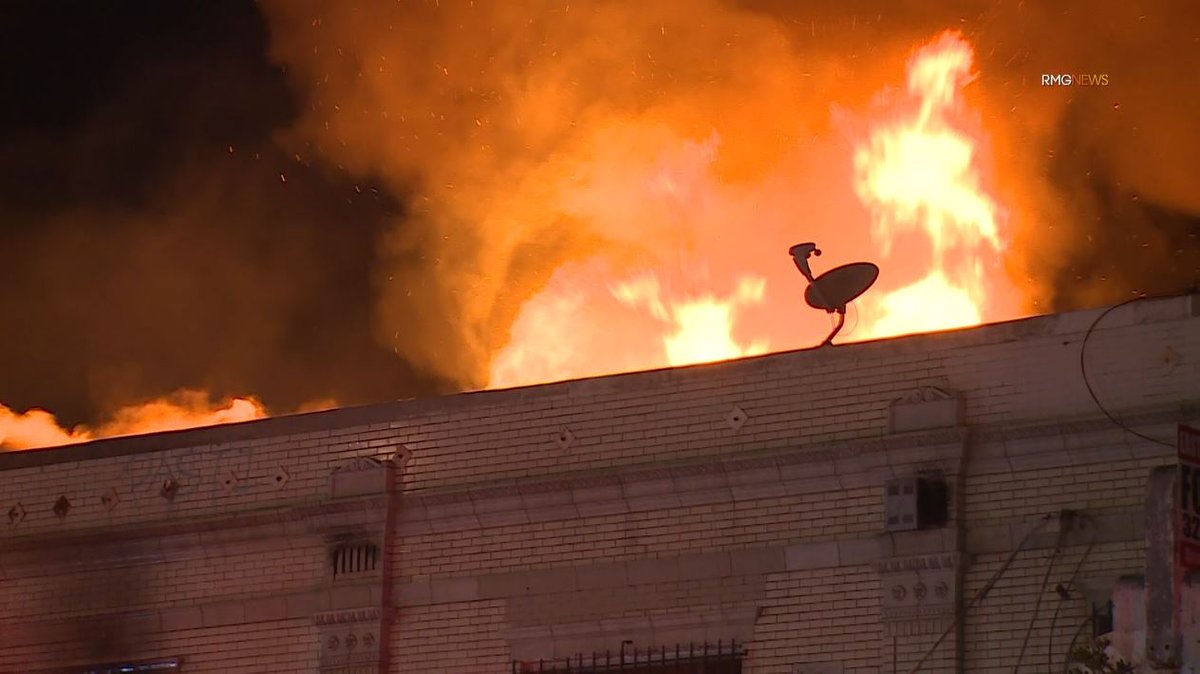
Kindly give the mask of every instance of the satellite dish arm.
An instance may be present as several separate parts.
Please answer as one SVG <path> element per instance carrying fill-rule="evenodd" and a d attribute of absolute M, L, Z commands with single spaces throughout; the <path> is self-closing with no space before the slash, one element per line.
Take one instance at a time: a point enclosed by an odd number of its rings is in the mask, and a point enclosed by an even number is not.
<path fill-rule="evenodd" d="M 844 305 L 835 309 L 838 316 L 836 325 L 822 343 L 817 346 L 822 347 L 831 344 L 833 339 L 840 331 L 844 325 L 845 321 L 845 317 L 846 309 Z"/>
<path fill-rule="evenodd" d="M 809 266 L 808 259 L 810 255 L 821 256 L 821 251 L 816 247 L 816 243 L 807 242 L 794 245 L 789 249 L 789 253 L 793 258 L 795 264 L 804 277 L 811 283 L 814 279 Z"/>

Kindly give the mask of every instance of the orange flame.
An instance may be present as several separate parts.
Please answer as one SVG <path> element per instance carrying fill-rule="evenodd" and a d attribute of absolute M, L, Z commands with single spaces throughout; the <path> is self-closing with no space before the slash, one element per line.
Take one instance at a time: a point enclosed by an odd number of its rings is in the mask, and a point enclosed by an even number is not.
<path fill-rule="evenodd" d="M 767 280 L 757 273 L 720 268 L 721 261 L 706 253 L 727 238 L 723 218 L 714 217 L 712 211 L 733 210 L 736 200 L 711 172 L 721 140 L 714 134 L 699 140 L 679 138 L 654 124 L 644 128 L 638 120 L 630 120 L 591 160 L 587 180 L 573 181 L 560 197 L 568 211 L 610 237 L 589 260 L 565 265 L 554 273 L 544 288 L 521 307 L 506 346 L 491 359 L 488 384 L 495 388 L 721 360 L 762 353 L 768 349 L 767 335 L 747 335 L 738 322 L 742 317 L 765 308 Z M 656 247 L 655 242 L 672 241 L 670 248 Z"/>
<path fill-rule="evenodd" d="M 600 231 L 634 232 L 632 245 L 654 262 L 633 272 L 612 251 L 597 250 L 594 258 L 561 267 L 545 287 L 522 307 L 507 344 L 492 361 L 490 386 L 499 387 L 732 358 L 802 345 L 825 320 L 801 305 L 802 283 L 782 253 L 791 244 L 810 237 L 837 255 L 870 254 L 853 241 L 855 225 L 870 215 L 869 236 L 885 262 L 878 286 L 859 302 L 858 323 L 842 334 L 845 341 L 961 327 L 1016 313 L 1018 294 L 999 265 L 1005 247 L 1004 211 L 985 188 L 985 136 L 961 92 L 974 79 L 972 48 L 961 35 L 948 31 L 914 52 L 907 64 L 907 87 L 889 100 L 882 93 L 860 142 L 851 144 L 848 183 L 854 192 L 839 210 L 821 212 L 821 188 L 801 182 L 785 166 L 763 173 L 758 184 L 732 184 L 711 171 L 721 139 L 714 133 L 702 143 L 655 131 L 659 155 L 646 159 L 646 144 L 597 143 L 603 153 L 580 161 L 601 164 L 590 173 L 604 178 L 589 182 L 573 178 L 572 214 Z M 713 292 L 713 284 L 737 287 L 732 293 Z M 800 180 L 819 183 L 824 177 L 808 172 Z M 812 217 L 814 201 L 823 218 Z M 617 155 L 625 164 L 609 167 Z M 855 211 L 854 197 L 867 212 Z M 671 262 L 677 254 L 691 263 Z M 824 150 L 812 145 L 796 152 Z"/>
<path fill-rule="evenodd" d="M 767 349 L 766 340 L 756 340 L 747 345 L 739 344 L 732 335 L 735 314 L 740 305 L 762 302 L 765 280 L 759 277 L 747 276 L 741 278 L 733 295 L 723 299 L 710 294 L 684 300 L 664 300 L 657 276 L 651 273 L 619 284 L 612 289 L 613 296 L 628 307 L 644 306 L 658 320 L 673 327 L 674 331 L 662 337 L 667 363 L 673 366 L 710 362 L 764 353 Z"/>
<path fill-rule="evenodd" d="M 484 178 L 483 199 L 452 202 L 455 217 L 487 220 L 487 231 L 499 231 L 497 265 L 517 263 L 512 249 L 526 242 L 535 223 L 543 223 L 549 248 L 569 240 L 570 256 L 521 307 L 510 327 L 507 344 L 492 356 L 489 369 L 491 388 L 727 359 L 814 344 L 825 334 L 825 317 L 803 306 L 803 282 L 783 252 L 797 241 L 815 240 L 828 251 L 816 273 L 844 261 L 885 259 L 878 285 L 858 303 L 859 325 L 843 333 L 843 341 L 959 327 L 1016 314 L 1018 294 L 1001 270 L 1000 257 L 1006 248 L 1005 211 L 987 189 L 986 137 L 962 94 L 974 77 L 972 48 L 961 35 L 949 31 L 914 52 L 908 62 L 906 87 L 873 114 L 860 143 L 808 135 L 812 122 L 785 130 L 789 116 L 759 136 L 756 115 L 777 112 L 765 104 L 726 129 L 721 114 L 706 118 L 702 98 L 684 108 L 668 105 L 571 123 L 571 140 L 545 161 L 520 161 L 504 179 Z M 252 398 L 212 406 L 204 394 L 184 393 L 121 411 L 99 428 L 61 429 L 49 413 L 34 410 L 21 414 L 0 406 L 0 447 L 37 446 L 259 418 L 266 411 Z M 489 281 L 497 269 L 471 266 L 481 292 L 461 293 L 457 317 L 474 326 L 497 300 Z M 769 78 L 751 87 L 749 100 L 798 101 L 778 94 L 787 81 Z M 733 139 L 724 165 L 717 161 L 724 131 Z M 521 99 L 532 117 L 540 105 Z M 519 284 L 512 294 L 523 298 L 530 288 Z M 868 233 L 877 252 L 862 249 Z"/>
<path fill-rule="evenodd" d="M 67 429 L 60 426 L 54 416 L 45 410 L 32 409 L 20 414 L 0 404 L 0 449 L 26 449 L 79 443 L 101 438 L 159 432 L 253 420 L 267 416 L 267 410 L 254 398 L 233 398 L 220 404 L 212 404 L 207 393 L 201 391 L 181 390 L 169 396 L 138 405 L 127 406 L 118 410 L 108 422 L 94 429 L 83 426 Z"/>
<path fill-rule="evenodd" d="M 769 347 L 765 338 L 743 339 L 736 334 L 735 325 L 739 313 L 762 302 L 766 284 L 763 278 L 748 274 L 740 278 L 731 294 L 722 295 L 709 291 L 675 292 L 658 272 L 646 272 L 615 281 L 593 269 L 566 266 L 553 277 L 547 289 L 525 304 L 513 328 L 509 345 L 492 360 L 490 375 L 492 387 L 514 386 L 620 372 L 710 362 L 765 353 Z"/>
<path fill-rule="evenodd" d="M 1002 273 L 995 273 L 1004 244 L 999 224 L 1004 212 L 983 187 L 979 149 L 985 140 L 976 120 L 970 116 L 960 93 L 974 78 L 972 48 L 960 34 L 948 31 L 914 53 L 908 64 L 906 98 L 900 103 L 901 113 L 895 118 L 875 126 L 854 155 L 856 192 L 873 214 L 872 236 L 885 256 L 892 254 L 894 239 L 913 232 L 926 236 L 931 258 L 922 278 L 903 287 L 865 300 L 867 318 L 862 337 L 879 337 L 976 325 L 993 314 L 1017 293 Z"/>
<path fill-rule="evenodd" d="M 87 441 L 91 438 L 90 433 L 83 429 L 68 430 L 61 427 L 52 413 L 41 409 L 31 409 L 21 413 L 16 412 L 4 405 L 0 405 L 0 449 L 23 449 L 64 445 Z"/>

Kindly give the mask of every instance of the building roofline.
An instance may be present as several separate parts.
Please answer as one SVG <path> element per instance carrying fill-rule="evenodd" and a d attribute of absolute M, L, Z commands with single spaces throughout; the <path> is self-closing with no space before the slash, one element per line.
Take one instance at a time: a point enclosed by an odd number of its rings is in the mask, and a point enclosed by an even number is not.
<path fill-rule="evenodd" d="M 1102 313 L 1118 305 L 1053 314 L 1045 314 L 963 328 L 834 345 L 777 352 L 727 361 L 622 373 L 511 388 L 474 391 L 304 413 L 275 416 L 250 421 L 138 435 L 96 439 L 88 442 L 25 450 L 0 451 L 0 471 L 87 460 L 117 457 L 187 447 L 244 442 L 259 439 L 390 423 L 406 416 L 431 412 L 448 413 L 464 408 L 499 404 L 517 397 L 525 400 L 567 393 L 582 396 L 599 389 L 611 390 L 627 387 L 641 389 L 666 377 L 687 377 L 719 367 L 753 367 L 759 362 L 820 354 L 822 359 L 858 356 L 864 350 L 882 346 L 919 348 L 936 339 L 967 339 L 970 345 L 992 344 L 1018 337 L 1045 334 L 1075 334 L 1084 331 Z M 1181 312 L 1170 312 L 1166 320 L 1200 316 L 1200 294 L 1149 297 L 1139 304 L 1161 306 L 1170 302 L 1185 302 Z M 1113 318 L 1110 327 L 1131 322 Z"/>

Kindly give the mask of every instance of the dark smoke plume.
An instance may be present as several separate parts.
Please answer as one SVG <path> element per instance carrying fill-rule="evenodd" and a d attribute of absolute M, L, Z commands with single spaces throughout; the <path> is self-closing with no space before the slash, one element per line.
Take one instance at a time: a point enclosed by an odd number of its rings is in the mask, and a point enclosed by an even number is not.
<path fill-rule="evenodd" d="M 68 423 L 103 420 L 118 407 L 186 388 L 206 389 L 215 396 L 255 394 L 274 410 L 288 410 L 318 398 L 350 403 L 416 395 L 446 388 L 372 338 L 372 260 L 383 226 L 402 213 L 402 204 L 386 191 L 274 143 L 273 136 L 291 123 L 298 107 L 278 69 L 265 62 L 266 27 L 254 7 L 244 2 L 180 3 L 5 3 L 0 39 L 7 104 L 0 109 L 0 289 L 0 401 L 14 408 L 47 407 Z"/>
<path fill-rule="evenodd" d="M 737 243 L 710 247 L 682 240 L 689 227 L 670 227 L 669 216 L 634 229 L 612 215 L 611 198 L 580 204 L 576 196 L 621 171 L 634 175 L 678 146 L 719 135 L 713 170 L 725 183 L 744 186 L 776 176 L 794 148 L 837 171 L 830 108 L 855 109 L 893 80 L 913 46 L 950 27 L 974 42 L 981 79 L 969 93 L 983 111 L 997 165 L 994 181 L 1011 218 L 1008 270 L 1022 288 L 1030 311 L 1054 311 L 1117 301 L 1136 291 L 1183 289 L 1198 277 L 1197 190 L 1200 90 L 1187 84 L 1200 63 L 1197 5 L 1185 1 L 1052 3 L 962 1 L 795 3 L 712 0 L 690 3 L 684 13 L 675 2 L 483 3 L 466 0 L 338 4 L 281 0 L 263 3 L 272 28 L 272 57 L 289 68 L 290 82 L 309 104 L 288 142 L 412 196 L 410 212 L 381 248 L 379 325 L 381 336 L 414 360 L 436 362 L 443 376 L 470 386 L 486 383 L 488 357 L 505 342 L 514 314 L 559 266 L 602 250 L 610 257 L 686 249 L 716 266 L 739 254 Z M 860 208 L 826 192 L 793 199 L 787 219 L 829 237 L 860 226 Z M 1106 73 L 1110 86 L 1095 89 L 1041 87 L 1042 73 Z M 820 170 L 789 174 L 798 193 L 820 180 Z M 690 210 L 691 230 L 713 234 Z M 821 213 L 834 213 L 841 222 L 820 222 Z M 403 330 L 417 316 L 423 331 Z"/>
<path fill-rule="evenodd" d="M 793 3 L 780 1 L 631 2 L 553 3 L 424 0 L 376 2 L 213 2 L 92 4 L 9 2 L 0 25 L 7 104 L 0 111 L 0 316 L 0 401 L 17 409 L 47 406 L 68 422 L 102 420 L 117 407 L 185 388 L 207 389 L 215 396 L 255 394 L 275 411 L 330 397 L 344 404 L 481 386 L 518 310 L 562 265 L 601 251 L 614 266 L 662 255 L 709 259 L 714 268 L 764 264 L 717 225 L 727 213 L 662 209 L 653 227 L 619 217 L 621 206 L 588 189 L 701 155 L 731 201 L 761 210 L 764 247 L 785 250 L 802 218 L 826 236 L 865 228 L 866 217 L 837 172 L 848 150 L 830 110 L 857 110 L 898 77 L 912 48 L 947 28 L 960 30 L 975 46 L 980 79 L 968 90 L 992 136 L 998 194 L 1011 212 L 1011 271 L 1037 312 L 1116 302 L 1135 292 L 1182 291 L 1200 278 L 1200 132 L 1200 90 L 1190 82 L 1200 67 L 1200 6 L 1188 1 L 1046 3 L 1016 0 Z M 1108 87 L 1059 89 L 1038 85 L 1044 72 L 1106 72 Z"/>

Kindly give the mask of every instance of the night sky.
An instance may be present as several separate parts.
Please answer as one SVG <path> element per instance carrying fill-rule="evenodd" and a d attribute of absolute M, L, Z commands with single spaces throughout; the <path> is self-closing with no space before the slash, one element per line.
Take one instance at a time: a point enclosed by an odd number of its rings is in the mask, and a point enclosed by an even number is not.
<path fill-rule="evenodd" d="M 0 374 L 0 400 L 17 409 L 44 405 L 69 422 L 90 420 L 140 396 L 163 395 L 183 386 L 208 388 L 217 396 L 252 392 L 285 409 L 322 396 L 349 402 L 386 400 L 448 390 L 449 384 L 412 368 L 372 335 L 371 251 L 387 219 L 403 213 L 402 199 L 332 167 L 297 162 L 272 137 L 294 119 L 298 102 L 266 55 L 267 27 L 254 3 L 230 1 L 104 3 L 35 1 L 4 3 L 0 45 L 6 104 L 0 107 L 0 288 Z"/>
<path fill-rule="evenodd" d="M 118 407 L 185 388 L 207 389 L 215 397 L 254 394 L 276 411 L 323 399 L 354 404 L 450 392 L 482 384 L 469 368 L 444 365 L 463 347 L 453 304 L 405 305 L 415 282 L 380 321 L 381 284 L 387 268 L 420 268 L 412 279 L 434 278 L 445 260 L 427 261 L 422 234 L 398 249 L 418 200 L 403 174 L 421 172 L 422 154 L 404 166 L 344 165 L 347 154 L 327 151 L 294 130 L 320 102 L 301 78 L 315 79 L 320 69 L 300 62 L 296 26 L 308 26 L 305 4 L 271 3 L 272 10 L 238 0 L 85 2 L 33 0 L 0 4 L 0 81 L 4 82 L 0 132 L 0 402 L 16 410 L 44 406 L 68 424 L 98 421 Z M 1196 284 L 1200 256 L 1197 200 L 1173 196 L 1197 191 L 1197 160 L 1163 159 L 1157 185 L 1191 184 L 1159 198 L 1142 194 L 1114 166 L 1163 148 L 1195 148 L 1196 70 L 1200 28 L 1194 3 L 1147 3 L 1179 10 L 1170 34 L 1139 34 L 1147 54 L 1130 51 L 1125 80 L 1162 72 L 1162 79 L 1142 83 L 1143 111 L 1131 93 L 1123 108 L 1173 130 L 1174 140 L 1122 143 L 1126 130 L 1096 132 L 1095 107 L 1069 107 L 1052 121 L 1057 150 L 1044 154 L 1045 181 L 1062 191 L 1064 207 L 1086 223 L 1055 235 L 1056 257 L 1038 262 L 1036 274 L 1055 291 L 1045 302 L 1058 310 L 1122 300 L 1137 292 L 1178 292 Z M 1007 14 L 959 11 L 989 3 L 943 2 L 944 10 L 925 10 L 930 3 L 899 3 L 911 11 L 890 22 L 871 9 L 882 3 L 853 2 L 880 34 L 902 27 L 916 37 L 953 24 L 980 38 L 981 68 L 995 72 L 1013 59 L 985 44 Z M 742 3 L 803 35 L 817 35 L 816 21 L 786 21 L 785 3 Z M 1122 35 L 1124 14 L 1114 18 L 1077 18 Z M 437 348 L 406 348 L 406 332 L 437 342 Z M 405 8 L 393 5 L 387 20 L 404 21 Z M 277 31 L 292 31 L 276 50 Z M 1080 292 L 1081 281 L 1106 276 Z M 322 54 L 343 48 L 332 41 Z M 535 285 L 545 271 L 523 281 Z"/>

